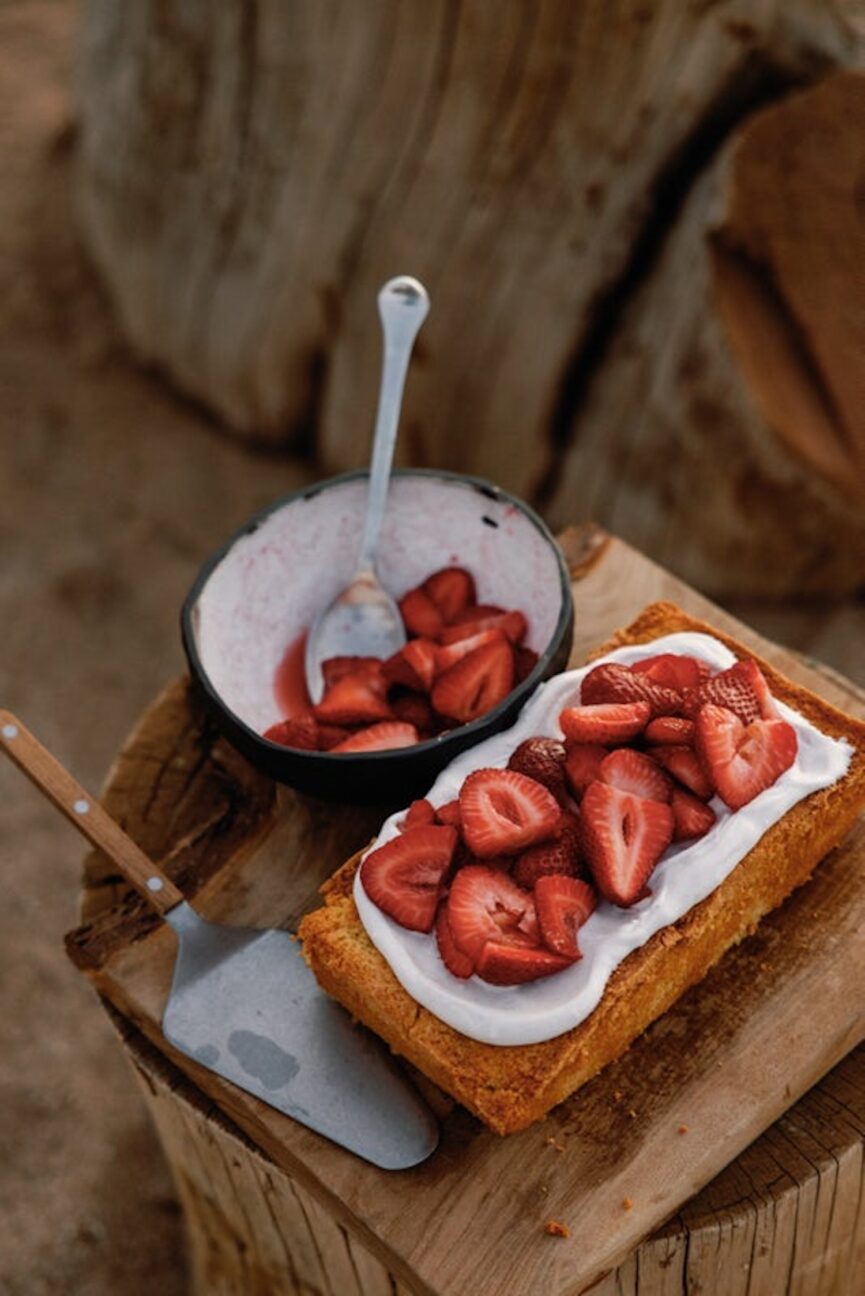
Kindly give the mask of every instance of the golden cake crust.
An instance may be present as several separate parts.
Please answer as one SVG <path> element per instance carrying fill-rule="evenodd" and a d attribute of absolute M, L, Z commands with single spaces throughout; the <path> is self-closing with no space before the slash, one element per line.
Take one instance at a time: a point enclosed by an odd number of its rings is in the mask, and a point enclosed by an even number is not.
<path fill-rule="evenodd" d="M 760 919 L 807 879 L 820 859 L 843 839 L 865 804 L 865 723 L 844 714 L 804 688 L 794 684 L 743 645 L 670 603 L 654 603 L 590 655 L 592 659 L 622 645 L 647 642 L 666 634 L 686 630 L 711 634 L 738 655 L 755 658 L 776 697 L 792 706 L 829 736 L 847 738 L 855 751 L 845 778 L 798 803 L 773 825 L 713 893 L 626 958 L 611 976 L 600 1003 L 585 1021 L 555 1039 L 532 1045 L 495 1046 L 473 1041 L 434 1016 L 407 994 L 367 935 L 351 895 L 359 854 L 342 866 L 322 888 L 326 905 L 303 918 L 300 928 L 304 955 L 323 988 L 409 1061 L 499 1134 L 514 1132 L 539 1119 L 616 1057 L 692 985 L 701 979 L 726 950 L 753 931 Z"/>

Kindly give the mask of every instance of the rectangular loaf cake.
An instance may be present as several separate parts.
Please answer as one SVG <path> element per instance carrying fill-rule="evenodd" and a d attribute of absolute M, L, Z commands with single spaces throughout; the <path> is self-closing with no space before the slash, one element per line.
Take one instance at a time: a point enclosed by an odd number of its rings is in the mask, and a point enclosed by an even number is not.
<path fill-rule="evenodd" d="M 500 1135 L 516 1131 L 539 1119 L 619 1055 L 690 987 L 701 980 L 726 950 L 753 931 L 760 919 L 806 880 L 823 857 L 842 840 L 865 805 L 865 723 L 846 715 L 805 689 L 789 681 L 735 640 L 667 603 L 655 603 L 594 653 L 597 657 L 623 645 L 647 643 L 676 631 L 693 631 L 713 636 L 739 657 L 750 657 L 760 665 L 774 697 L 788 704 L 828 736 L 846 739 L 854 750 L 847 773 L 831 786 L 810 794 L 775 822 L 710 895 L 626 957 L 611 975 L 599 1004 L 583 1022 L 553 1039 L 530 1045 L 492 1045 L 468 1038 L 421 1006 L 402 986 L 368 936 L 351 894 L 360 854 L 347 862 L 323 887 L 324 906 L 305 917 L 300 928 L 304 955 L 323 988 L 406 1059 Z"/>

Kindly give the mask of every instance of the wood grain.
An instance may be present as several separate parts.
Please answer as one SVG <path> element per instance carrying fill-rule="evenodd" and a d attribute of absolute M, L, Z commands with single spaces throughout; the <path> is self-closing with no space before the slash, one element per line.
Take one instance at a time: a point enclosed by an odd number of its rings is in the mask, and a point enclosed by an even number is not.
<path fill-rule="evenodd" d="M 801 460 L 803 400 L 763 408 L 760 377 L 768 372 L 765 332 L 743 349 L 727 329 L 715 288 L 714 233 L 742 228 L 735 193 L 747 194 L 747 220 L 797 234 L 780 287 L 813 285 L 796 314 L 807 354 L 777 368 L 781 396 L 843 369 L 857 410 L 862 220 L 857 194 L 862 87 L 826 110 L 793 104 L 795 89 L 865 62 L 863 24 L 844 0 L 775 0 L 685 4 L 680 0 L 541 0 L 491 4 L 486 0 L 326 0 L 224 0 L 218 7 L 143 5 L 132 19 L 111 0 L 88 0 L 82 40 L 80 210 L 84 237 L 136 352 L 243 434 L 313 451 L 322 471 L 358 467 L 367 461 L 379 363 L 375 293 L 397 271 L 416 273 L 430 289 L 432 305 L 408 383 L 399 454 L 402 462 L 479 473 L 546 507 L 554 523 L 592 515 L 703 588 L 725 593 L 857 590 L 865 577 L 865 531 L 844 490 L 848 460 L 831 418 L 813 423 L 824 452 Z M 727 164 L 762 105 L 779 102 L 766 185 L 726 188 Z M 776 305 L 774 256 L 751 283 L 766 314 Z M 799 165 L 814 141 L 812 125 L 831 143 L 816 146 L 824 171 Z"/>
<path fill-rule="evenodd" d="M 733 1292 L 775 1292 L 784 1264 L 802 1296 L 857 1291 L 843 1285 L 862 1273 L 861 1202 L 856 1190 L 862 1165 L 862 1054 L 853 1054 L 809 1100 L 807 1130 L 776 1124 L 755 1146 L 752 1141 L 863 1037 L 859 987 L 865 952 L 865 830 L 860 826 L 809 883 L 637 1042 L 627 1055 L 534 1128 L 506 1140 L 496 1139 L 458 1108 L 444 1118 L 442 1147 L 426 1166 L 398 1177 L 381 1175 L 167 1049 L 157 1027 L 172 962 L 171 935 L 122 912 L 123 941 L 109 940 L 110 915 L 73 934 L 69 950 L 104 995 L 263 1149 L 225 1165 L 200 1202 L 206 1172 L 213 1178 L 216 1153 L 204 1140 L 207 1127 L 225 1157 L 225 1129 L 217 1114 L 178 1104 L 156 1082 L 151 1104 L 161 1108 L 182 1194 L 202 1236 L 265 1236 L 247 1177 L 265 1176 L 304 1205 L 311 1239 L 329 1236 L 317 1208 L 368 1255 L 370 1290 L 383 1281 L 380 1267 L 423 1296 L 537 1292 L 573 1296 L 598 1279 L 601 1293 L 716 1290 L 720 1272 Z M 208 917 L 239 922 L 292 924 L 315 900 L 315 886 L 376 827 L 369 811 L 332 812 L 282 789 L 272 805 L 258 799 L 250 850 L 240 845 L 195 887 L 194 858 L 187 861 L 188 888 Z M 577 566 L 575 658 L 580 656 L 655 598 L 670 598 L 750 643 L 789 675 L 850 710 L 865 714 L 862 694 L 757 637 L 615 539 L 586 530 L 562 537 Z M 341 1291 L 349 1245 L 341 1240 L 327 1278 L 314 1278 L 312 1257 L 294 1287 L 266 1288 L 260 1275 L 212 1290 Z M 696 1209 L 683 1204 L 739 1155 L 734 1168 L 720 1177 L 717 1203 L 703 1194 Z M 272 1271 L 277 1241 L 256 1241 L 255 1262 Z M 570 1225 L 569 1239 L 550 1238 L 542 1226 L 551 1217 Z M 670 1216 L 672 1222 L 639 1249 L 639 1262 L 626 1258 L 646 1233 Z M 173 725 L 179 714 L 180 685 L 166 698 Z M 192 1122 L 195 1131 L 181 1143 L 176 1121 Z"/>

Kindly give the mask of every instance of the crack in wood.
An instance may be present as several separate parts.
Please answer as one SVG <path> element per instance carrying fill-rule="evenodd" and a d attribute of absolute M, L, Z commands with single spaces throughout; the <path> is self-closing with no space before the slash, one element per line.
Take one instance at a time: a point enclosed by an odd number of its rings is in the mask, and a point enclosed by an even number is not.
<path fill-rule="evenodd" d="M 560 480 L 563 461 L 573 448 L 579 412 L 586 404 L 591 386 L 617 336 L 625 314 L 658 261 L 680 213 L 696 183 L 714 161 L 725 142 L 746 117 L 804 83 L 804 77 L 782 67 L 765 51 L 755 50 L 748 53 L 688 133 L 659 168 L 648 201 L 646 215 L 631 244 L 627 259 L 616 277 L 598 291 L 586 309 L 571 355 L 563 369 L 553 406 L 546 420 L 548 447 L 547 461 L 528 497 L 541 512 L 549 505 Z"/>

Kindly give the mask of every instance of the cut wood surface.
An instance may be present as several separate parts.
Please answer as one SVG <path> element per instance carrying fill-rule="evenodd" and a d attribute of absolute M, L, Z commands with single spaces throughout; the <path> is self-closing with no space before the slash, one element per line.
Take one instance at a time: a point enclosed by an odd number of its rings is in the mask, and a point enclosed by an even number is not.
<path fill-rule="evenodd" d="M 169 1050 L 157 1028 L 174 957 L 172 939 L 133 896 L 122 899 L 96 856 L 90 861 L 84 911 L 90 922 L 68 937 L 71 956 L 125 1017 L 131 1047 L 190 1218 L 198 1292 L 388 1292 L 389 1273 L 412 1294 L 575 1296 L 596 1281 L 595 1293 L 797 1293 L 802 1296 L 853 1296 L 865 1286 L 861 1177 L 865 1106 L 865 1054 L 850 1051 L 862 1037 L 861 970 L 865 956 L 865 830 L 861 825 L 803 888 L 632 1046 L 628 1053 L 538 1125 L 517 1136 L 498 1140 L 460 1109 L 443 1103 L 443 1145 L 426 1165 L 399 1175 L 384 1175 Z M 184 682 L 177 682 L 147 714 L 114 768 L 104 802 L 208 917 L 240 923 L 293 925 L 315 903 L 317 884 L 374 831 L 382 812 L 330 808 L 270 785 L 217 741 Z M 865 698 L 851 686 L 758 637 L 617 540 L 588 529 L 562 537 L 575 577 L 575 662 L 653 599 L 668 598 L 750 644 L 786 673 L 846 709 L 865 715 Z M 570 1238 L 549 1237 L 543 1227 L 552 1218 L 569 1226 Z M 782 1118 L 782 1114 L 837 1063 L 841 1064 Z"/>
<path fill-rule="evenodd" d="M 702 588 L 722 593 L 852 590 L 865 580 L 862 486 L 859 369 L 865 278 L 859 270 L 865 226 L 857 188 L 863 92 L 857 69 L 865 64 L 865 28 L 854 7 L 837 0 L 689 3 L 680 0 L 541 0 L 537 3 L 437 0 L 226 1 L 218 7 L 141 5 L 132 13 L 108 0 L 88 0 L 82 47 L 81 228 L 134 349 L 238 431 L 313 452 L 323 472 L 366 463 L 379 367 L 378 286 L 396 272 L 415 272 L 430 288 L 432 305 L 409 381 L 399 454 L 404 463 L 476 472 L 543 506 L 554 524 L 592 515 Z M 743 288 L 729 262 L 744 253 L 749 273 Z M 726 249 L 726 272 L 714 283 L 718 245 Z M 710 193 L 719 224 L 707 222 L 702 193 Z M 737 167 L 728 192 L 723 182 L 731 152 Z"/>

